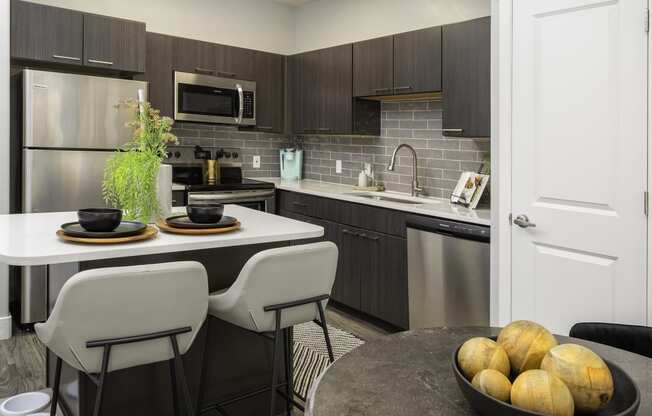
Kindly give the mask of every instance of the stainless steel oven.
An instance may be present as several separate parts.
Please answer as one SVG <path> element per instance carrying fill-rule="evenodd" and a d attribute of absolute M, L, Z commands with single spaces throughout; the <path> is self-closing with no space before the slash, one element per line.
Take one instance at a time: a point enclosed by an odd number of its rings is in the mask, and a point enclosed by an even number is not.
<path fill-rule="evenodd" d="M 227 204 L 235 204 L 257 210 L 271 213 L 275 213 L 275 189 L 255 189 L 251 190 L 226 190 L 188 192 L 188 204 L 216 203 Z"/>
<path fill-rule="evenodd" d="M 192 73 L 188 73 L 175 71 L 174 76 L 174 120 L 213 123 L 244 125 L 256 125 L 255 105 L 256 95 L 256 83 L 252 81 L 239 80 Z"/>

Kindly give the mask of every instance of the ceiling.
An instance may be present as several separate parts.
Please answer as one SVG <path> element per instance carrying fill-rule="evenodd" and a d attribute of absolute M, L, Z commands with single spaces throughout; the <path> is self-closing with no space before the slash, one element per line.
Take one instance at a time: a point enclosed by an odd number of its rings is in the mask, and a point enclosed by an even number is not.
<path fill-rule="evenodd" d="M 314 0 L 272 0 L 275 2 L 288 5 L 290 6 L 297 7 L 301 6 L 310 2 Z"/>

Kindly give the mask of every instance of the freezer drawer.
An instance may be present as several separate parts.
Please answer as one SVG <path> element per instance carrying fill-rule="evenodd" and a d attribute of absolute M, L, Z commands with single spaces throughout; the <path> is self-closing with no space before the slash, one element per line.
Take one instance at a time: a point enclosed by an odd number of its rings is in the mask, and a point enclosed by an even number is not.
<path fill-rule="evenodd" d="M 116 149 L 128 141 L 131 136 L 130 129 L 124 125 L 134 117 L 130 109 L 116 108 L 117 104 L 128 99 L 138 100 L 138 89 L 144 90 L 146 98 L 147 82 L 31 70 L 25 70 L 23 79 L 24 85 L 23 114 L 24 120 L 23 147 L 90 149 Z"/>
<path fill-rule="evenodd" d="M 490 247 L 488 242 L 489 228 L 433 219 L 431 224 L 423 223 L 411 225 L 409 219 L 407 232 L 408 246 L 408 285 L 410 329 L 450 326 L 489 326 L 490 300 Z M 457 233 L 454 228 L 459 228 Z"/>
<path fill-rule="evenodd" d="M 23 159 L 23 211 L 27 213 L 69 211 L 74 211 L 81 208 L 96 207 L 105 207 L 106 205 L 102 197 L 102 184 L 105 162 L 114 153 L 107 151 L 38 150 L 30 149 L 23 149 Z"/>

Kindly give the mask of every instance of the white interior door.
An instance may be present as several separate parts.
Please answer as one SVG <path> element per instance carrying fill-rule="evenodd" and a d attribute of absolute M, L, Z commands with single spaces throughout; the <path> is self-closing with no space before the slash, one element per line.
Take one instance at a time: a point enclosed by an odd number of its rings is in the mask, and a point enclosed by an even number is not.
<path fill-rule="evenodd" d="M 566 334 L 574 322 L 595 321 L 646 324 L 646 217 L 644 211 L 644 192 L 646 188 L 647 34 L 644 28 L 644 12 L 648 0 L 518 0 L 514 3 L 513 84 L 512 204 L 513 218 L 525 214 L 536 227 L 512 226 L 512 318 L 536 320 L 557 333 Z"/>

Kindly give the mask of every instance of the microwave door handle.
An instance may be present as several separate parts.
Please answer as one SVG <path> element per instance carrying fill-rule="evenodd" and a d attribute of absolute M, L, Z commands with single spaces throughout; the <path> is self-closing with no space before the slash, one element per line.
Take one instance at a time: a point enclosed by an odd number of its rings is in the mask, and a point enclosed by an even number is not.
<path fill-rule="evenodd" d="M 237 92 L 238 90 L 239 104 L 238 116 L 235 120 L 237 124 L 241 124 L 242 123 L 244 107 L 244 96 L 242 87 L 240 84 L 236 84 Z"/>

